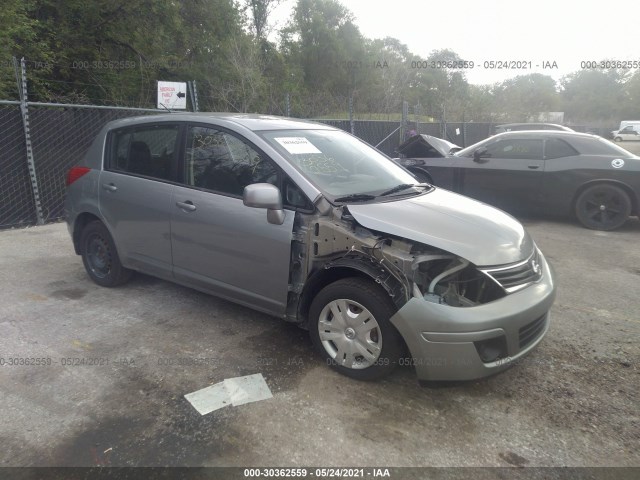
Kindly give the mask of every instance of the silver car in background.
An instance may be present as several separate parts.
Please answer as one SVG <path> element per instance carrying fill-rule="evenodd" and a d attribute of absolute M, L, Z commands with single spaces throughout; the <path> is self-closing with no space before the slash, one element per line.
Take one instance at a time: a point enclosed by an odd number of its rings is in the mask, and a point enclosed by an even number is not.
<path fill-rule="evenodd" d="M 365 143 L 344 132 L 322 124 L 267 116 L 236 114 L 168 114 L 112 121 L 97 135 L 82 164 L 69 171 L 66 217 L 76 253 L 81 255 L 88 274 L 97 284 L 110 287 L 125 283 L 135 270 L 197 289 L 295 323 L 308 330 L 317 349 L 334 369 L 357 379 L 379 379 L 401 364 L 413 365 L 420 380 L 467 380 L 499 372 L 533 349 L 548 330 L 556 286 L 550 266 L 520 222 L 500 210 L 428 184 L 418 184 L 410 173 Z"/>

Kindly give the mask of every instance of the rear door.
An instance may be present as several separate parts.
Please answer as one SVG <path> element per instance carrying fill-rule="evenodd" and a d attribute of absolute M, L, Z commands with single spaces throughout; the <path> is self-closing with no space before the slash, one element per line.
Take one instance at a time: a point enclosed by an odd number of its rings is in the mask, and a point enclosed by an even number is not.
<path fill-rule="evenodd" d="M 245 186 L 254 183 L 271 183 L 277 186 L 281 175 L 273 162 L 253 145 L 235 133 L 212 126 L 190 125 L 187 131 L 183 170 L 183 183 L 175 189 L 171 209 L 171 235 L 175 278 L 180 282 L 275 315 L 284 315 L 288 291 L 292 233 L 295 212 L 287 210 L 283 225 L 268 224 L 266 210 L 243 206 L 242 194 Z"/>
<path fill-rule="evenodd" d="M 164 278 L 171 278 L 172 265 L 170 234 L 171 199 L 177 177 L 180 136 L 180 126 L 176 124 L 145 124 L 134 128 L 127 128 L 111 131 L 107 139 L 105 164 L 100 176 L 100 207 L 102 215 L 113 237 L 123 264 L 127 267 L 146 272 Z"/>
<path fill-rule="evenodd" d="M 478 162 L 473 157 L 456 157 L 455 164 L 458 177 L 456 181 L 456 190 L 463 194 L 507 210 L 529 210 L 539 202 L 544 167 L 543 158 L 543 140 L 539 138 L 523 137 L 511 137 L 506 139 L 499 139 L 484 145 L 486 152 Z"/>

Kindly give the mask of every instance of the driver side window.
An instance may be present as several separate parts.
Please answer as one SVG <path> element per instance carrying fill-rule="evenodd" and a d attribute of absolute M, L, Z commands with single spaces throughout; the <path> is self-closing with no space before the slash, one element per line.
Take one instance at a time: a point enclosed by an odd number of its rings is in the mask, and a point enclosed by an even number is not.
<path fill-rule="evenodd" d="M 486 148 L 487 152 L 486 156 L 491 158 L 536 159 L 542 159 L 543 147 L 543 143 L 541 139 L 510 139 L 506 140 L 501 140 L 487 146 Z"/>
<path fill-rule="evenodd" d="M 206 189 L 235 196 L 242 196 L 245 185 L 256 183 L 269 183 L 277 185 L 278 181 L 277 170 L 271 161 L 259 153 L 245 141 L 235 136 L 223 131 L 208 127 L 190 126 L 187 137 L 184 178 L 187 185 Z"/>

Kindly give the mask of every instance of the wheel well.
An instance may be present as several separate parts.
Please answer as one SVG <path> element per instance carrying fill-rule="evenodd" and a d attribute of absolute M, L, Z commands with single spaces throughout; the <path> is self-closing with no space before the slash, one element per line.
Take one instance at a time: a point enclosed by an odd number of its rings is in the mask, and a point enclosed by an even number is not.
<path fill-rule="evenodd" d="M 585 184 L 579 187 L 574 196 L 572 200 L 571 206 L 571 210 L 572 214 L 575 214 L 575 209 L 577 200 L 580 195 L 588 188 L 596 185 L 607 184 L 618 187 L 625 191 L 629 197 L 631 204 L 631 215 L 640 213 L 639 210 L 639 202 L 632 188 L 625 184 L 620 182 L 608 180 L 597 180 Z"/>
<path fill-rule="evenodd" d="M 298 308 L 298 317 L 300 322 L 300 326 L 306 329 L 308 328 L 308 315 L 311 304 L 313 300 L 316 296 L 323 288 L 332 283 L 343 278 L 356 277 L 368 279 L 373 281 L 373 279 L 361 271 L 352 268 L 336 267 L 319 271 L 311 277 L 302 294 Z"/>
<path fill-rule="evenodd" d="M 85 212 L 81 214 L 76 218 L 73 231 L 73 242 L 75 253 L 79 255 L 80 253 L 80 238 L 83 230 L 85 226 L 91 222 L 97 220 L 101 220 L 93 214 Z"/>
<path fill-rule="evenodd" d="M 312 301 L 321 290 L 328 285 L 340 279 L 354 277 L 366 279 L 375 283 L 374 279 L 365 273 L 356 269 L 347 267 L 332 267 L 334 268 L 324 269 L 316 273 L 310 280 L 303 293 L 299 303 L 298 311 L 299 327 L 309 330 L 308 315 Z M 404 338 L 400 335 L 404 351 L 404 355 L 410 355 L 409 349 Z"/>

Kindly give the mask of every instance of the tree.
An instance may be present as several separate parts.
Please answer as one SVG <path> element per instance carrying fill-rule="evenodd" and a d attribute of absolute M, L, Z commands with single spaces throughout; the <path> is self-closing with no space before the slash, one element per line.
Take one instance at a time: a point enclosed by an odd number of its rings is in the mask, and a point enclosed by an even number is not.
<path fill-rule="evenodd" d="M 0 9 L 0 15 L 10 15 L 5 25 L 19 25 L 2 31 L 1 35 L 9 38 L 0 43 L 11 54 L 25 57 L 30 60 L 28 76 L 30 83 L 30 96 L 32 100 L 79 101 L 137 106 L 155 106 L 156 80 L 178 80 L 203 79 L 213 80 L 230 75 L 223 60 L 223 49 L 232 37 L 244 35 L 239 15 L 231 0 L 199 0 L 191 2 L 176 2 L 172 0 L 45 0 L 21 2 L 11 0 L 10 9 Z M 208 92 L 202 92 L 205 100 Z"/>
<path fill-rule="evenodd" d="M 628 119 L 635 118 L 640 118 L 640 69 L 634 72 L 623 85 L 623 93 L 625 97 L 625 100 L 623 108 L 620 116 Z"/>
<path fill-rule="evenodd" d="M 21 0 L 5 0 L 0 11 L 0 56 L 0 98 L 18 99 L 17 87 L 12 58 L 14 56 L 18 58 L 24 57 L 38 60 L 41 74 L 50 69 L 50 63 L 53 59 L 52 50 L 39 35 L 39 22 L 30 16 L 30 12 L 33 7 L 33 2 Z M 33 98 L 37 98 L 42 88 L 37 82 L 33 87 Z"/>
<path fill-rule="evenodd" d="M 247 6 L 251 12 L 252 26 L 256 38 L 260 40 L 266 40 L 268 33 L 269 25 L 268 23 L 269 17 L 275 7 L 281 3 L 281 0 L 247 0 Z"/>
<path fill-rule="evenodd" d="M 286 60 L 294 71 L 302 71 L 305 99 L 309 115 L 323 115 L 336 108 L 344 111 L 347 99 L 354 89 L 357 75 L 352 65 L 361 63 L 365 56 L 364 40 L 353 20 L 352 14 L 336 0 L 298 0 L 289 24 L 281 33 L 281 44 Z"/>
<path fill-rule="evenodd" d="M 224 104 L 227 110 L 242 112 L 258 111 L 257 105 L 260 99 L 264 99 L 264 92 L 266 87 L 264 78 L 262 74 L 263 68 L 260 51 L 255 43 L 247 39 L 240 41 L 235 37 L 228 47 L 224 58 L 230 66 L 233 73 L 232 81 L 219 85 L 209 82 L 210 87 L 214 93 Z"/>
<path fill-rule="evenodd" d="M 364 68 L 359 69 L 360 77 L 358 90 L 359 104 L 364 106 L 364 110 L 377 114 L 382 113 L 398 115 L 402 110 L 402 101 L 409 99 L 412 83 L 416 71 L 409 66 L 413 57 L 407 46 L 395 38 L 387 37 L 366 42 L 366 56 Z"/>
<path fill-rule="evenodd" d="M 557 111 L 560 105 L 556 83 L 551 77 L 542 74 L 534 73 L 526 75 L 520 75 L 497 84 L 493 89 L 493 93 L 496 98 L 496 104 L 497 110 L 507 115 L 507 119 L 519 121 L 535 120 L 541 112 Z"/>
<path fill-rule="evenodd" d="M 561 81 L 561 94 L 562 102 L 565 113 L 573 123 L 614 123 L 620 118 L 625 102 L 625 93 L 621 79 L 624 75 L 615 70 L 582 70 L 564 77 Z"/>

